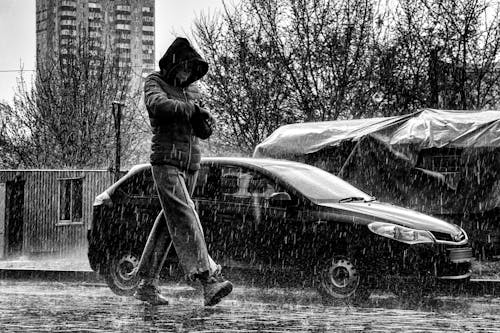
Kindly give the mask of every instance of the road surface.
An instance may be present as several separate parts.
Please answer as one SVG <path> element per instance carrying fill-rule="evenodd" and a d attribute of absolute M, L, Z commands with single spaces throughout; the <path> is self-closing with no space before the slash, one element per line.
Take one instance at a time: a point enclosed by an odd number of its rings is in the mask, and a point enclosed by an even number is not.
<path fill-rule="evenodd" d="M 500 332 L 500 298 L 488 297 L 469 297 L 461 295 L 441 297 L 416 302 L 402 301 L 389 294 L 374 294 L 366 304 L 355 306 L 342 304 L 324 305 L 313 290 L 237 287 L 229 297 L 213 308 L 203 308 L 201 295 L 190 287 L 173 283 L 162 285 L 162 292 L 171 298 L 171 304 L 163 307 L 151 307 L 131 298 L 115 296 L 105 285 L 61 282 L 0 280 L 0 332 Z"/>

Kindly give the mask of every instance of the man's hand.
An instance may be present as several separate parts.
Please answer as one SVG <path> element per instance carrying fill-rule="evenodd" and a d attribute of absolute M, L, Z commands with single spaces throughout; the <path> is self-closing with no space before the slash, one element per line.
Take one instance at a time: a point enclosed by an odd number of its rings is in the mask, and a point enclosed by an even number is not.
<path fill-rule="evenodd" d="M 213 132 L 213 128 L 215 124 L 215 120 L 209 111 L 196 105 L 195 106 L 195 111 L 191 118 L 191 123 L 195 136 L 196 136 L 203 140 L 209 138 Z"/>

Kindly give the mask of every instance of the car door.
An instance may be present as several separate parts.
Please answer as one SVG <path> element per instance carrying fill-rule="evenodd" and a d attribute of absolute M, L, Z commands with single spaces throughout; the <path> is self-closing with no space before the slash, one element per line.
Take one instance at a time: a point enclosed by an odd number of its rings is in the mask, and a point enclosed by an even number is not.
<path fill-rule="evenodd" d="M 251 216 L 252 197 L 246 190 L 250 178 L 249 170 L 240 166 L 213 164 L 202 165 L 193 197 L 196 204 L 205 233 L 205 238 L 211 255 L 224 265 L 247 267 L 252 264 L 255 254 L 249 236 L 248 221 Z"/>
<path fill-rule="evenodd" d="M 278 180 L 262 173 L 256 170 L 252 172 L 248 185 L 248 191 L 252 197 L 251 212 L 251 218 L 248 223 L 252 225 L 250 232 L 250 238 L 256 253 L 256 260 L 260 263 L 261 267 L 273 269 L 284 269 L 294 266 L 294 262 L 298 255 L 297 239 L 302 228 L 302 222 L 297 220 L 296 207 L 297 200 L 294 194 L 287 192 Z M 285 194 L 288 199 L 284 200 L 276 200 L 278 196 L 282 199 Z"/>
<path fill-rule="evenodd" d="M 140 244 L 144 243 L 151 229 L 158 214 L 161 210 L 161 207 L 152 175 L 151 168 L 146 168 L 133 175 L 128 179 L 118 188 L 115 196 L 115 200 L 117 205 L 117 214 L 121 222 L 120 233 L 125 232 L 128 234 L 127 239 L 131 240 L 133 239 Z"/>

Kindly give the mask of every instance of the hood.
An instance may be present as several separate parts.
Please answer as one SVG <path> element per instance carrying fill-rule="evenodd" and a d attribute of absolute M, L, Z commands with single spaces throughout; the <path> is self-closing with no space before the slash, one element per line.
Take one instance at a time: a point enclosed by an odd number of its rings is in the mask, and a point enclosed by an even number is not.
<path fill-rule="evenodd" d="M 186 38 L 177 37 L 169 47 L 159 62 L 159 68 L 165 71 L 165 81 L 172 85 L 176 85 L 175 79 L 177 71 L 180 69 L 181 64 L 187 61 L 187 65 L 192 69 L 192 74 L 182 86 L 187 86 L 203 77 L 208 72 L 208 64 L 192 46 Z"/>
<path fill-rule="evenodd" d="M 371 222 L 387 222 L 414 229 L 421 230 L 425 230 L 439 232 L 454 235 L 462 232 L 458 226 L 440 219 L 405 208 L 381 202 L 373 201 L 371 202 L 328 203 L 322 203 L 321 206 L 333 208 L 359 217 L 363 220 L 368 220 Z"/>

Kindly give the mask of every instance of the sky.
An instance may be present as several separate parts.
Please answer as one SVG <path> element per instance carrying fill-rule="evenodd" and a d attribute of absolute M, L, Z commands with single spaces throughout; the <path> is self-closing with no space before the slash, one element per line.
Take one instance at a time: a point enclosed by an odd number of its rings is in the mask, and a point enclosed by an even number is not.
<path fill-rule="evenodd" d="M 36 40 L 36 29 L 35 0 L 0 0 L 0 101 L 11 103 L 15 93 L 17 81 L 20 77 L 19 68 L 25 69 L 25 77 L 29 79 L 35 66 Z M 208 12 L 212 13 L 222 9 L 222 0 L 156 0 L 156 15 L 155 19 L 156 29 L 156 61 L 160 58 L 177 35 L 185 35 L 185 32 L 190 32 L 194 18 L 202 12 Z"/>

